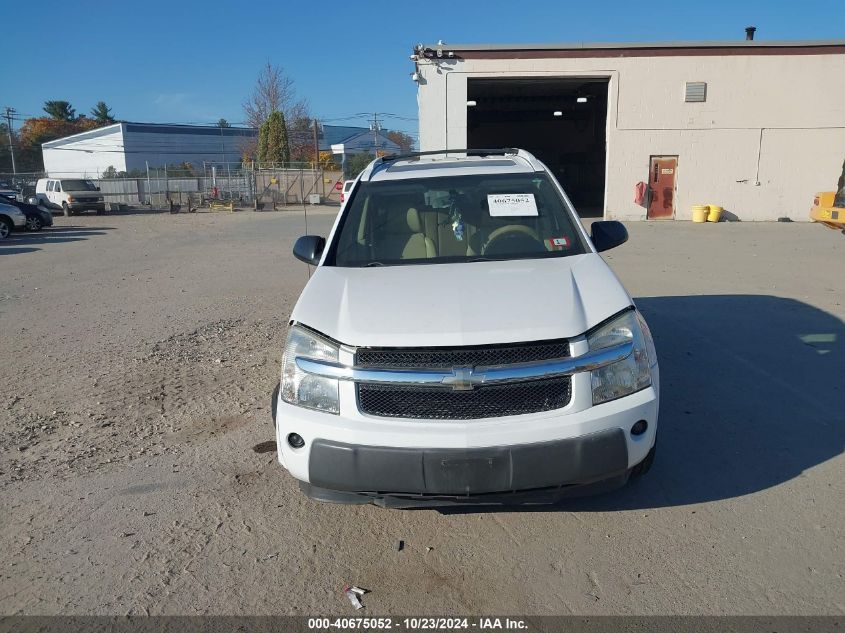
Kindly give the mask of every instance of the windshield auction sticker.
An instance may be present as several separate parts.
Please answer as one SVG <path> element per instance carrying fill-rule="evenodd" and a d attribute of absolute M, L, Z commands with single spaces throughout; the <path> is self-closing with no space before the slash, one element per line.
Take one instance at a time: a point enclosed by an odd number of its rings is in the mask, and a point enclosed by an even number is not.
<path fill-rule="evenodd" d="M 487 198 L 490 216 L 495 217 L 538 216 L 538 211 L 534 195 L 530 193 L 521 193 L 519 194 L 488 194 Z"/>

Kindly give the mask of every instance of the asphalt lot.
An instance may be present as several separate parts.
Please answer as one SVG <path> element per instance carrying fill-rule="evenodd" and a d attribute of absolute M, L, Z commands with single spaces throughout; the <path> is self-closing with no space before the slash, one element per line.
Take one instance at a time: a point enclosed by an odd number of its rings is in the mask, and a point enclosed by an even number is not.
<path fill-rule="evenodd" d="M 551 508 L 497 511 L 401 511 L 316 504 L 304 498 L 264 443 L 273 439 L 268 398 L 277 378 L 287 318 L 308 273 L 289 253 L 305 226 L 300 212 L 56 217 L 56 228 L 0 242 L 0 349 L 3 391 L 0 395 L 0 614 L 695 614 L 843 614 L 845 601 L 845 235 L 810 224 L 744 223 L 705 225 L 677 222 L 629 224 L 630 242 L 606 256 L 651 323 L 661 362 L 660 448 L 653 469 L 642 481 L 616 492 Z M 341 590 L 346 582 L 368 588 L 364 612 L 354 612 Z M 333 211 L 310 212 L 309 232 L 327 233 Z"/>

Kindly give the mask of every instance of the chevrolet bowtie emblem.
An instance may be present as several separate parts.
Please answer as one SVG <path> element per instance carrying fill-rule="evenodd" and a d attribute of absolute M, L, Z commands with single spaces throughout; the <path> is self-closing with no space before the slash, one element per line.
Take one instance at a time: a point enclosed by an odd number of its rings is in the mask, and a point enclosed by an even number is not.
<path fill-rule="evenodd" d="M 473 367 L 454 367 L 451 372 L 451 376 L 444 377 L 441 382 L 445 385 L 451 386 L 453 390 L 473 390 L 475 386 L 484 383 L 486 377 L 482 374 L 476 374 Z"/>

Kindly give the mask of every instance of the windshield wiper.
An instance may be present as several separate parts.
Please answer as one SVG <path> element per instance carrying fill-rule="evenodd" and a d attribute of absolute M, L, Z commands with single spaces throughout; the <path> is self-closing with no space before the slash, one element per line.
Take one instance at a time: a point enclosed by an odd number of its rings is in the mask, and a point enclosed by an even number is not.
<path fill-rule="evenodd" d="M 366 264 L 365 267 L 385 266 L 383 265 L 386 265 L 381 262 L 377 261 L 371 261 Z"/>
<path fill-rule="evenodd" d="M 468 260 L 470 262 L 485 262 L 498 261 L 502 261 L 502 259 L 500 258 L 492 258 L 481 256 L 477 256 L 479 257 L 474 257 Z"/>

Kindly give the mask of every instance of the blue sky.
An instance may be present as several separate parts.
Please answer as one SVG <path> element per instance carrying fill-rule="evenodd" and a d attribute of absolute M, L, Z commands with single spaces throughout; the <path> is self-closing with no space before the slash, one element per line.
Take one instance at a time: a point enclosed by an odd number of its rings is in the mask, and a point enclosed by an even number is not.
<path fill-rule="evenodd" d="M 766 1 L 743 2 L 724 0 L 653 2 L 510 0 L 427 2 L 364 0 L 340 2 L 220 2 L 184 0 L 177 2 L 12 2 L 3 8 L 5 31 L 0 46 L 4 80 L 0 106 L 13 106 L 23 115 L 40 115 L 45 99 L 68 99 L 79 112 L 87 112 L 99 100 L 105 100 L 119 119 L 156 122 L 216 122 L 221 116 L 234 123 L 244 121 L 241 104 L 250 91 L 259 70 L 267 60 L 283 66 L 317 117 L 348 125 L 367 125 L 363 118 L 346 118 L 361 112 L 389 112 L 405 118 L 385 120 L 387 127 L 416 131 L 416 94 L 408 58 L 415 43 L 520 42 L 713 40 L 744 39 L 744 26 L 757 25 L 757 39 L 821 39 L 842 37 L 842 0 Z"/>

